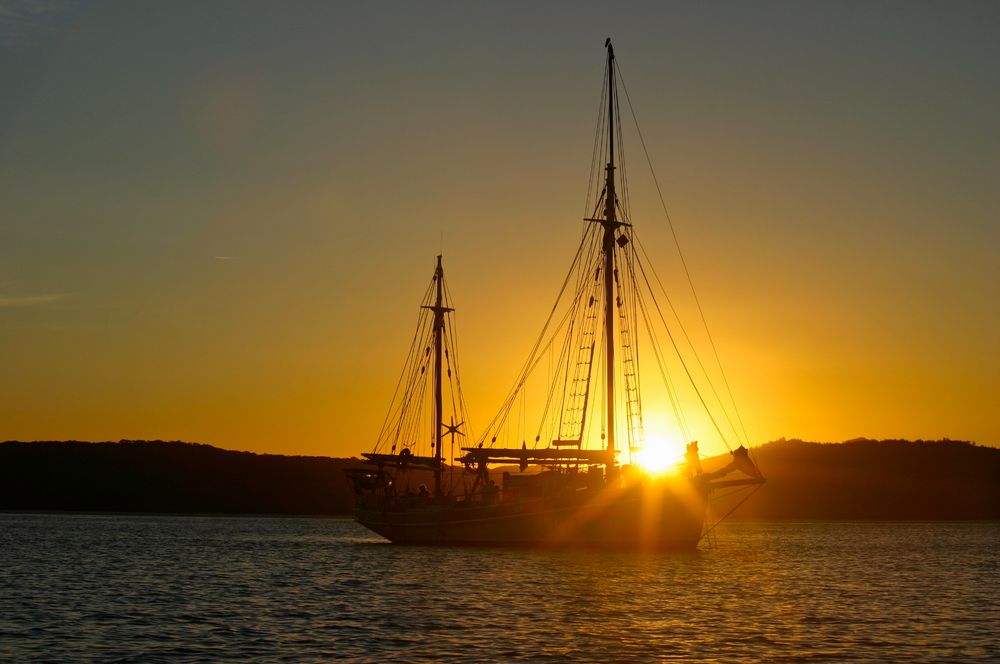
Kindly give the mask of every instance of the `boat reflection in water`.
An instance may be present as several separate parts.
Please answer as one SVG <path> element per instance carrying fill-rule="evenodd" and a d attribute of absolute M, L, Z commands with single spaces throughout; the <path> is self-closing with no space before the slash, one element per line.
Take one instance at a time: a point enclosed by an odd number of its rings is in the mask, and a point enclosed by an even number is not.
<path fill-rule="evenodd" d="M 603 178 L 595 177 L 593 205 L 579 247 L 549 317 L 504 404 L 475 446 L 463 446 L 455 457 L 455 439 L 467 437 L 465 400 L 458 380 L 459 366 L 451 302 L 440 255 L 425 297 L 407 361 L 374 451 L 363 455 L 369 467 L 348 471 L 355 493 L 355 515 L 358 522 L 395 543 L 437 545 L 546 546 L 642 549 L 692 549 L 713 526 L 707 518 L 710 501 L 721 492 L 744 491 L 744 498 L 765 481 L 742 444 L 731 450 L 731 463 L 710 473 L 702 470 L 697 441 L 688 444 L 685 468 L 676 475 L 652 475 L 619 460 L 624 450 L 631 460 L 640 454 L 645 440 L 638 353 L 640 339 L 649 344 L 643 355 L 655 358 L 683 434 L 687 433 L 657 339 L 665 332 L 703 406 L 706 402 L 677 346 L 654 294 L 653 283 L 660 283 L 638 240 L 629 212 L 627 189 L 614 153 L 621 152 L 617 65 L 609 39 L 598 144 L 591 170 L 603 162 Z M 497 439 L 510 438 L 513 405 L 523 402 L 526 384 L 544 358 L 550 359 L 545 397 L 533 446 L 498 447 Z M 446 465 L 442 447 L 450 442 L 454 465 Z M 730 446 L 712 414 L 708 414 L 722 440 Z M 587 447 L 600 430 L 600 448 Z"/>

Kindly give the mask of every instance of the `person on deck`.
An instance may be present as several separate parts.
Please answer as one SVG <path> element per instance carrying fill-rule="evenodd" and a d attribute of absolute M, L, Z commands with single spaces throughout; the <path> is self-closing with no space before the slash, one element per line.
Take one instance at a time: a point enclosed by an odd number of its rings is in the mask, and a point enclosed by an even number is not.
<path fill-rule="evenodd" d="M 483 502 L 488 505 L 496 502 L 499 496 L 499 488 L 495 481 L 491 479 L 483 488 Z"/>

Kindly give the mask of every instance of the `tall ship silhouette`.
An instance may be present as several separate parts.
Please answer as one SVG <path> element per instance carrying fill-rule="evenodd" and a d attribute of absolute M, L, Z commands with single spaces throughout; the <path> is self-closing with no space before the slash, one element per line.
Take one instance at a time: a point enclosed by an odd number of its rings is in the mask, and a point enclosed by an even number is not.
<path fill-rule="evenodd" d="M 710 388 L 726 417 L 714 414 L 704 387 L 699 387 L 694 364 L 681 353 L 680 317 L 667 320 L 674 306 L 661 307 L 656 294 L 665 292 L 632 224 L 623 155 L 619 90 L 620 73 L 609 38 L 586 214 L 580 242 L 547 320 L 496 416 L 479 435 L 473 437 L 460 381 L 455 312 L 440 256 L 421 305 L 416 331 L 388 413 L 373 451 L 363 454 L 365 467 L 347 471 L 354 490 L 356 521 L 398 544 L 653 549 L 693 549 L 720 519 L 710 507 L 723 493 L 734 506 L 765 482 L 717 388 Z M 650 473 L 639 463 L 648 450 L 639 352 L 656 367 L 687 450 L 674 473 Z M 667 366 L 668 349 L 677 360 L 680 378 L 689 384 L 706 420 L 730 450 L 728 462 L 710 471 L 702 467 L 699 450 L 680 405 L 677 383 Z M 528 405 L 528 385 L 544 384 L 529 391 L 538 401 Z"/>

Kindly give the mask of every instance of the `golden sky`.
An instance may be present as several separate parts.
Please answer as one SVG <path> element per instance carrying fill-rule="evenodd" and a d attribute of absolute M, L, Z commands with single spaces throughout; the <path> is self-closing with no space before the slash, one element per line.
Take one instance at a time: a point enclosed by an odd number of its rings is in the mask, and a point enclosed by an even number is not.
<path fill-rule="evenodd" d="M 741 413 L 754 444 L 783 436 L 832 441 L 855 437 L 957 438 L 998 445 L 1000 397 L 1000 9 L 995 3 L 805 4 L 616 3 L 613 17 L 602 3 L 214 3 L 0 3 L 0 439 L 181 439 L 261 452 L 346 456 L 370 449 L 383 419 L 437 252 L 443 251 L 460 327 L 466 395 L 479 430 L 497 410 L 547 313 L 579 239 L 607 35 L 614 37 L 618 60 Z M 637 141 L 626 135 L 634 222 L 680 307 L 689 295 Z M 666 406 L 653 405 L 649 417 L 668 427 Z M 706 452 L 722 451 L 707 431 Z"/>

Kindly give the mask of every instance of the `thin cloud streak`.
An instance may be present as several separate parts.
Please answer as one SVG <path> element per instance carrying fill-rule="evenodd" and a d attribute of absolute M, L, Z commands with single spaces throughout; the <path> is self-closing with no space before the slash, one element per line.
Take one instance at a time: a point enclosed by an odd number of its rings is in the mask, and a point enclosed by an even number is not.
<path fill-rule="evenodd" d="M 34 306 L 47 304 L 65 299 L 69 295 L 66 293 L 58 293 L 54 294 L 49 294 L 32 296 L 10 297 L 0 296 L 0 308 L 6 308 Z"/>

